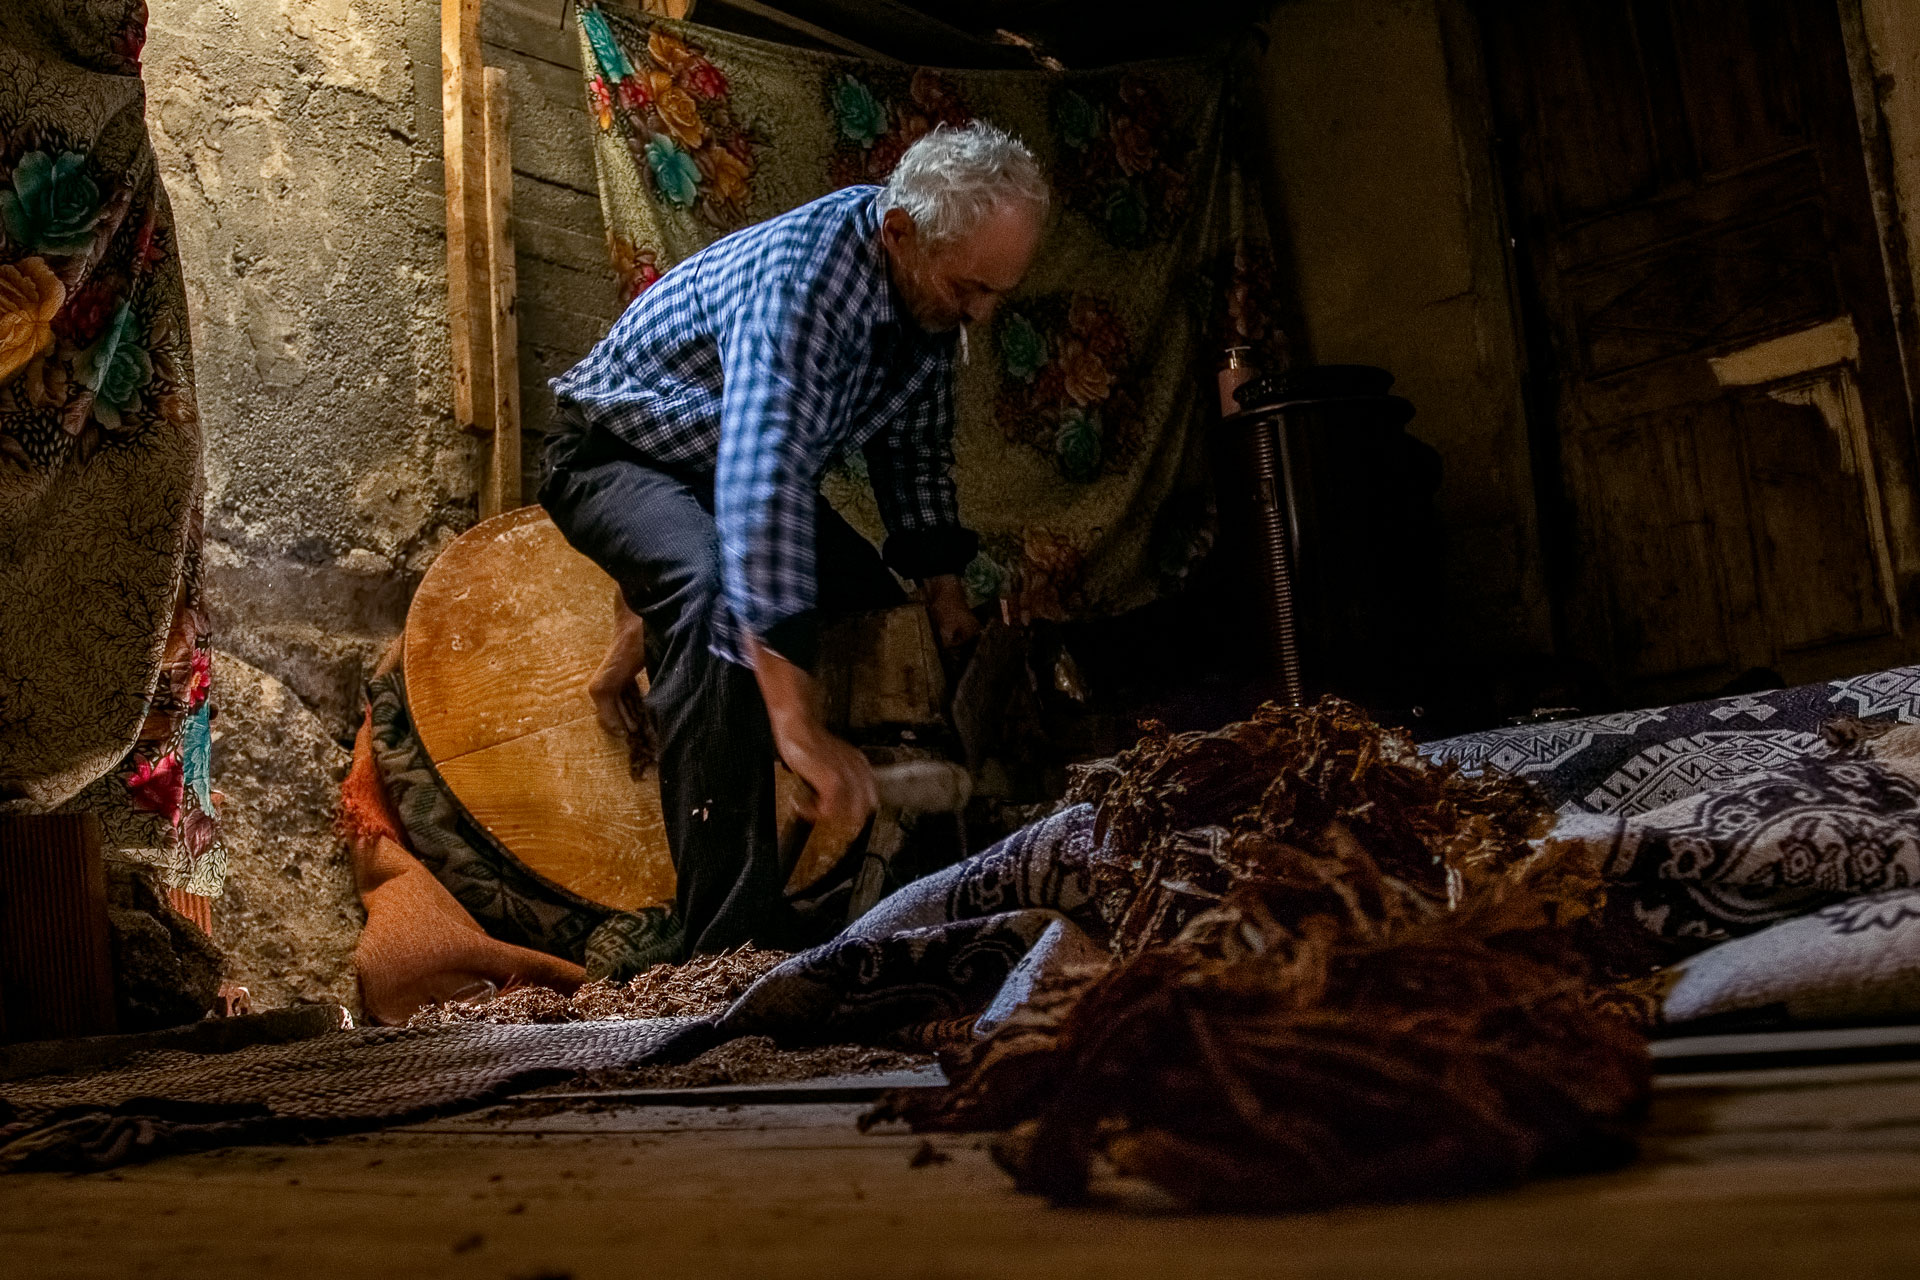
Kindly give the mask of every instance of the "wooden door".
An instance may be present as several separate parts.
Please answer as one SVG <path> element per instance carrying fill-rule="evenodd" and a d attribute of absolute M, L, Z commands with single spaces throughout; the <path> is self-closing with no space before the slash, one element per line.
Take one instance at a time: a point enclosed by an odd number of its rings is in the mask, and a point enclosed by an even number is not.
<path fill-rule="evenodd" d="M 1481 9 L 1530 359 L 1537 470 L 1555 565 L 1562 646 L 1606 672 L 1619 696 L 1703 693 L 1749 667 L 1771 667 L 1793 682 L 1891 664 L 1915 652 L 1908 603 L 1917 568 L 1911 426 L 1834 0 L 1488 0 Z"/>

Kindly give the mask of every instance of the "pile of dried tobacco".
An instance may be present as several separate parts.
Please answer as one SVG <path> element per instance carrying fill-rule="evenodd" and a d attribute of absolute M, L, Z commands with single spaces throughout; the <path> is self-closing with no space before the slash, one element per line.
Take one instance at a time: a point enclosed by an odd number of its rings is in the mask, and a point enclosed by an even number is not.
<path fill-rule="evenodd" d="M 1551 816 L 1519 783 L 1469 778 L 1423 760 L 1404 737 L 1379 729 L 1352 707 L 1330 699 L 1311 709 L 1273 707 L 1215 734 L 1151 734 L 1135 748 L 1083 777 L 1079 797 L 1097 802 L 1095 876 L 1112 929 L 1113 964 L 1062 978 L 984 1043 L 946 1067 L 956 1085 L 933 1098 L 899 1096 L 882 1109 L 925 1128 L 1010 1128 L 995 1150 L 1023 1188 L 1066 1201 L 1085 1197 L 1097 1161 L 1201 1208 L 1272 1209 L 1464 1192 L 1549 1172 L 1613 1164 L 1631 1154 L 1633 1125 L 1650 1083 L 1642 1032 L 1598 1002 L 1578 922 L 1598 905 L 1598 877 L 1527 844 Z"/>
<path fill-rule="evenodd" d="M 548 1091 L 575 1091 L 583 1089 L 680 1089 L 793 1082 L 823 1078 L 905 1071 L 932 1063 L 932 1056 L 859 1045 L 831 1045 L 782 1048 L 765 1036 L 746 1036 L 720 1044 L 687 1063 L 587 1072 Z"/>
<path fill-rule="evenodd" d="M 708 1017 L 721 1013 L 758 978 L 788 958 L 790 953 L 758 949 L 748 944 L 734 950 L 695 957 L 680 966 L 659 965 L 622 984 L 600 981 L 584 984 L 569 996 L 538 986 L 510 990 L 486 1002 L 437 1005 L 422 1010 L 407 1022 L 409 1026 L 444 1026 L 475 1023 L 507 1024 L 550 1023 L 676 1017 Z"/>

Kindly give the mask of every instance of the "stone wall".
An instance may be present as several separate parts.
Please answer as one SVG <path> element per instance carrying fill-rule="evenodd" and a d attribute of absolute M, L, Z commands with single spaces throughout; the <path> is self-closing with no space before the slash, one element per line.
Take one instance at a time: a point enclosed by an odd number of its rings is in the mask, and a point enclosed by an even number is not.
<path fill-rule="evenodd" d="M 149 124 L 176 217 L 193 330 L 197 387 L 206 436 L 206 578 L 219 649 L 215 769 L 233 871 L 215 925 L 233 977 L 252 988 L 257 1008 L 322 998 L 355 1005 L 350 952 L 360 924 L 346 861 L 329 828 L 346 745 L 358 724 L 360 684 L 402 625 L 413 590 L 436 554 L 474 519 L 479 450 L 451 422 L 440 97 L 440 5 L 432 0 L 153 0 L 145 65 Z M 485 61 L 506 68 L 511 86 L 522 387 L 530 462 L 550 405 L 544 381 L 579 359 L 618 314 L 601 226 L 574 40 L 557 0 L 486 0 Z"/>
<path fill-rule="evenodd" d="M 220 646 L 286 683 L 343 740 L 350 735 L 363 674 L 402 624 L 413 587 L 438 550 L 473 519 L 477 447 L 453 428 L 449 403 L 439 85 L 440 6 L 430 0 L 153 0 L 146 67 L 150 125 L 180 229 L 207 446 L 207 575 Z M 580 357 L 618 314 L 597 204 L 573 40 L 557 0 L 487 0 L 485 59 L 508 70 L 512 94 L 523 395 L 531 455 L 549 406 L 544 381 Z"/>

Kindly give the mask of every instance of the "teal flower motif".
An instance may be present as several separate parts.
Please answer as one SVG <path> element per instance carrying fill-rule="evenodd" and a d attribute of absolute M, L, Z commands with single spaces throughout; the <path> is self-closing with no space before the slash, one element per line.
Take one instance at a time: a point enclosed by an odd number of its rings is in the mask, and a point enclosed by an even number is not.
<path fill-rule="evenodd" d="M 852 76 L 843 76 L 833 89 L 831 99 L 838 126 L 845 137 L 863 148 L 869 148 L 887 129 L 887 110 L 864 84 Z"/>
<path fill-rule="evenodd" d="M 1047 340 L 1025 315 L 1010 313 L 1001 326 L 1000 343 L 1004 367 L 1008 376 L 1024 382 L 1031 382 L 1048 361 Z"/>
<path fill-rule="evenodd" d="M 1152 555 L 1156 568 L 1163 581 L 1171 583 L 1185 580 L 1193 566 L 1209 548 L 1211 540 L 1204 529 L 1181 526 L 1167 531 L 1154 548 Z"/>
<path fill-rule="evenodd" d="M 1114 244 L 1124 247 L 1135 247 L 1145 244 L 1149 237 L 1149 214 L 1143 200 L 1131 186 L 1119 185 L 1112 190 L 1106 203 L 1105 214 L 1108 236 Z"/>
<path fill-rule="evenodd" d="M 195 796 L 204 812 L 212 813 L 214 808 L 212 795 L 210 767 L 211 743 L 210 725 L 212 710 L 211 702 L 203 702 L 199 709 L 184 722 L 182 734 L 182 754 L 186 784 Z"/>
<path fill-rule="evenodd" d="M 74 152 L 62 152 L 56 160 L 41 150 L 22 155 L 12 174 L 13 191 L 0 191 L 0 218 L 10 239 L 27 253 L 73 255 L 86 251 L 104 210 L 97 184 L 85 173 L 85 158 Z"/>
<path fill-rule="evenodd" d="M 140 325 L 129 304 L 122 301 L 100 339 L 80 356 L 76 369 L 82 382 L 95 392 L 93 413 L 103 425 L 116 430 L 121 427 L 121 411 L 130 407 L 151 377 L 153 370 L 150 357 L 142 345 Z"/>
<path fill-rule="evenodd" d="M 969 598 L 969 604 L 974 607 L 997 598 L 1008 577 L 1007 571 L 983 552 L 976 556 L 963 572 L 962 581 Z"/>
<path fill-rule="evenodd" d="M 1076 150 L 1084 150 L 1102 131 L 1101 110 L 1077 92 L 1067 91 L 1059 96 L 1056 107 L 1056 121 L 1063 143 Z"/>
<path fill-rule="evenodd" d="M 841 455 L 839 465 L 844 474 L 853 480 L 863 484 L 870 483 L 870 471 L 864 451 L 859 448 L 848 448 Z"/>
<path fill-rule="evenodd" d="M 595 58 L 603 73 L 610 82 L 618 82 L 633 74 L 633 67 L 620 47 L 605 16 L 595 7 L 588 6 L 578 9 L 579 21 L 587 36 Z"/>
<path fill-rule="evenodd" d="M 690 207 L 697 197 L 700 172 L 694 160 L 664 135 L 657 135 L 646 145 L 646 153 L 658 189 L 663 197 L 672 203 L 684 207 Z"/>
<path fill-rule="evenodd" d="M 1076 408 L 1063 415 L 1055 440 L 1056 461 L 1062 474 L 1070 481 L 1082 484 L 1089 483 L 1099 476 L 1103 455 L 1101 424 L 1097 413 L 1091 414 Z"/>

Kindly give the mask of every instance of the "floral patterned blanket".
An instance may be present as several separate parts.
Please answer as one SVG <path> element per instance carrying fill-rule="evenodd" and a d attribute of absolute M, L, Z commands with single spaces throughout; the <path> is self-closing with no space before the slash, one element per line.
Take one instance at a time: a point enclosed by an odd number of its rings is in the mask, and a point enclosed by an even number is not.
<path fill-rule="evenodd" d="M 217 894 L 223 873 L 208 772 L 211 658 L 197 584 L 201 463 L 185 303 L 169 208 L 146 131 L 139 65 L 147 16 L 141 0 L 9 0 L 0 6 L 0 809 L 35 811 L 72 803 L 102 814 L 111 844 L 156 861 L 169 885 L 199 894 Z"/>
<path fill-rule="evenodd" d="M 983 536 L 983 551 L 966 576 L 976 601 L 1002 596 L 1032 616 L 1059 618 L 1119 613 L 1175 588 L 1212 543 L 1213 517 L 1204 435 L 1216 412 L 1213 374 L 1224 346 L 1275 343 L 1264 313 L 1272 276 L 1264 219 L 1242 179 L 1227 67 L 1220 61 L 1155 62 L 1090 73 L 943 71 L 813 53 L 682 23 L 629 17 L 583 3 L 578 12 L 596 165 L 610 246 L 626 297 L 637 295 L 673 264 L 726 233 L 850 184 L 883 182 L 906 147 L 937 124 L 986 118 L 1022 136 L 1053 178 L 1058 213 L 1031 277 L 985 332 L 970 334 L 970 357 L 960 370 L 956 473 L 964 519 Z M 860 458 L 855 454 L 827 478 L 827 496 L 868 537 L 883 535 Z"/>

